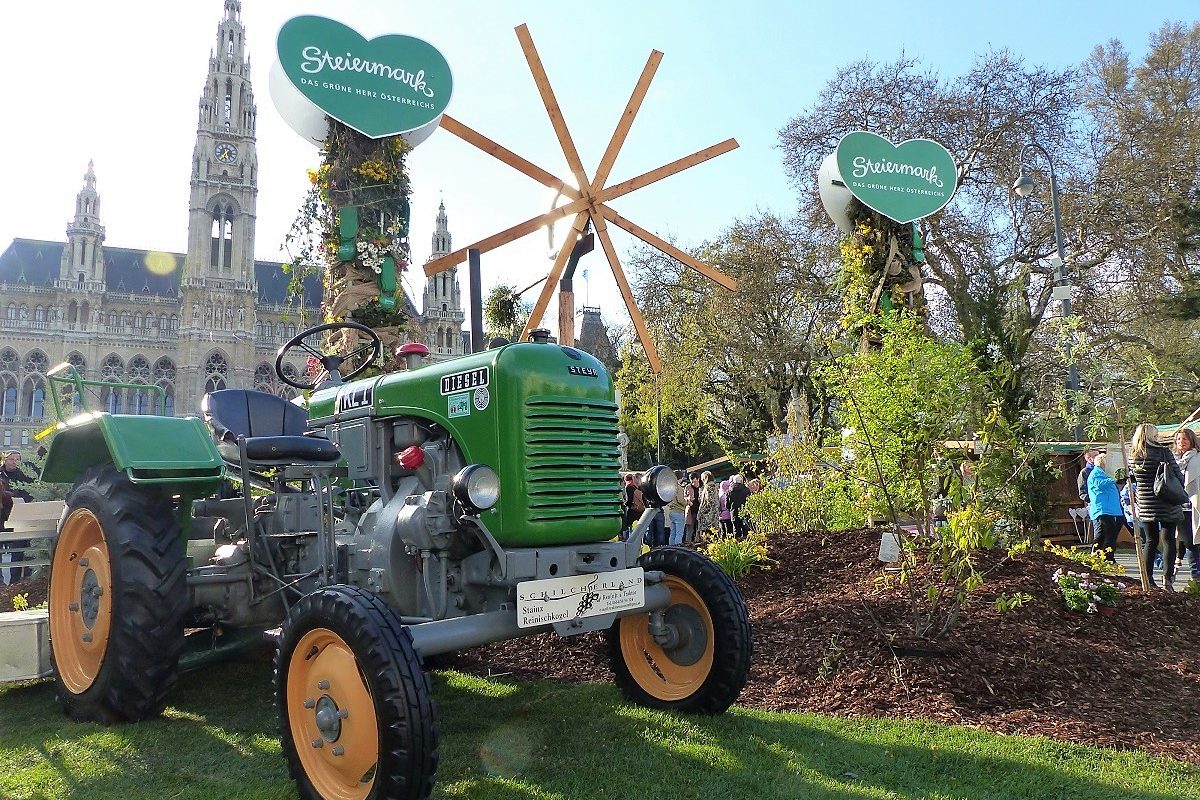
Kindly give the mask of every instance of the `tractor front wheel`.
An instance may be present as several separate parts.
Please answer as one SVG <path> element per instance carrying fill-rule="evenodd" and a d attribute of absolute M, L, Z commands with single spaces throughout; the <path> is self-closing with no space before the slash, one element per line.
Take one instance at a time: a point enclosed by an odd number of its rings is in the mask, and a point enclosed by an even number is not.
<path fill-rule="evenodd" d="M 665 574 L 664 582 L 671 592 L 671 604 L 662 613 L 662 622 L 652 626 L 650 613 L 619 618 L 606 634 L 617 685 L 629 700 L 651 708 L 710 714 L 722 713 L 736 700 L 746 682 L 752 653 L 751 631 L 745 602 L 731 578 L 716 564 L 701 554 L 683 547 L 661 547 L 642 555 L 638 562 L 646 571 L 657 570 Z"/>
<path fill-rule="evenodd" d="M 275 668 L 279 726 L 285 756 L 301 797 L 311 800 L 425 800 L 432 790 L 438 755 L 435 711 L 430 684 L 408 630 L 378 597 L 353 586 L 326 587 L 304 597 L 293 607 L 283 628 Z"/>
<path fill-rule="evenodd" d="M 68 494 L 53 553 L 49 590 L 49 615 L 51 650 L 55 665 L 57 696 L 67 715 L 76 720 L 110 723 L 140 720 L 161 714 L 168 692 L 176 681 L 178 660 L 183 644 L 182 620 L 187 604 L 184 548 L 169 495 L 156 486 L 135 485 L 109 464 L 90 467 Z"/>

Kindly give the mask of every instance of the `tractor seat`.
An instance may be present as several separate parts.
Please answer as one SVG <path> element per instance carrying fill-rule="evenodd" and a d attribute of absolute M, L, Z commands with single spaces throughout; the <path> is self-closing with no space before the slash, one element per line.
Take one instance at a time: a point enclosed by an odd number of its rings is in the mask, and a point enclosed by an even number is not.
<path fill-rule="evenodd" d="M 272 464 L 293 463 L 318 463 L 337 462 L 342 457 L 336 446 L 327 439 L 305 436 L 309 419 L 305 410 L 276 395 L 251 390 L 225 389 L 205 394 L 201 406 L 204 419 L 211 429 L 219 451 L 228 461 L 237 462 L 239 458 L 238 437 L 245 437 L 247 461 Z"/>

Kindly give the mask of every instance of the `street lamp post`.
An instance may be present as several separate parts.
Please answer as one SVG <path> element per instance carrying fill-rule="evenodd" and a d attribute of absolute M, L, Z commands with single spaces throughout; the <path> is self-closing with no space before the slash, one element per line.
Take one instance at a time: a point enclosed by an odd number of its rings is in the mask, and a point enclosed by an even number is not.
<path fill-rule="evenodd" d="M 1037 183 L 1027 172 L 1025 166 L 1026 156 L 1031 149 L 1040 152 L 1046 160 L 1049 168 L 1052 211 L 1059 272 L 1054 293 L 1061 303 L 1061 313 L 1064 320 L 1068 320 L 1072 314 L 1069 279 L 1062 227 L 1058 188 L 1053 160 L 1048 152 L 1041 144 L 1031 141 L 1022 148 L 1019 159 L 1020 173 L 1012 188 L 1017 195 L 1024 198 L 1030 196 L 1037 187 Z M 1071 353 L 1071 335 L 1069 330 L 1065 344 L 1068 365 L 1067 390 L 1067 405 L 1069 411 L 1074 409 L 1074 393 L 1080 389 L 1078 370 Z M 1076 423 L 1073 429 L 1074 441 L 1082 441 L 1082 426 Z"/>

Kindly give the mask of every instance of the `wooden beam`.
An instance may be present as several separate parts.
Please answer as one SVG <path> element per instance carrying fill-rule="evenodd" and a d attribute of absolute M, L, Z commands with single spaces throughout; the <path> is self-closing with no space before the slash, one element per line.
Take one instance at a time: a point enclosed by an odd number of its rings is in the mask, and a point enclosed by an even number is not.
<path fill-rule="evenodd" d="M 568 165 L 576 179 L 578 187 L 582 190 L 590 186 L 579 155 L 563 116 L 546 73 L 526 24 L 521 24 L 515 29 L 518 39 L 551 122 L 561 146 Z"/>
<path fill-rule="evenodd" d="M 737 291 L 738 285 L 736 280 L 697 259 L 666 241 L 626 219 L 608 206 L 600 205 L 600 211 L 603 216 L 636 237 L 666 253 L 687 266 L 699 272 L 711 280 L 733 291 Z"/>
<path fill-rule="evenodd" d="M 734 138 L 709 147 L 626 181 L 606 188 L 595 197 L 597 202 L 607 202 L 679 172 L 737 148 L 738 144 Z"/>
<path fill-rule="evenodd" d="M 559 333 L 558 338 L 559 344 L 573 347 L 575 343 L 575 332 L 574 291 L 567 289 L 559 289 L 558 324 Z"/>
<path fill-rule="evenodd" d="M 552 296 L 562 275 L 563 271 L 577 240 L 584 230 L 589 214 L 585 211 L 577 214 L 570 230 L 564 238 L 563 244 L 556 258 L 549 275 L 538 298 L 535 303 L 521 335 L 521 341 L 527 340 L 531 331 L 539 326 Z M 575 202 L 585 202 L 581 200 Z"/>
<path fill-rule="evenodd" d="M 649 57 L 610 141 L 592 180 L 591 189 L 593 194 L 599 191 L 607 180 L 617 157 L 643 101 L 663 55 L 661 51 L 653 50 Z"/>
<path fill-rule="evenodd" d="M 582 195 L 575 187 L 481 134 L 448 115 L 443 115 L 440 122 L 440 127 L 547 187 L 554 189 L 571 199 L 577 199 Z"/>
<path fill-rule="evenodd" d="M 486 252 L 511 242 L 547 224 L 570 214 L 589 208 L 589 199 L 579 198 L 565 205 L 558 207 L 547 213 L 533 218 L 477 242 L 428 262 L 423 266 L 426 277 L 437 274 L 466 260 L 468 250 L 473 248 Z"/>
<path fill-rule="evenodd" d="M 653 372 L 657 375 L 662 369 L 661 360 L 638 307 L 608 232 L 606 224 L 602 218 L 593 218 L 595 231 L 600 241 L 628 310 Z"/>

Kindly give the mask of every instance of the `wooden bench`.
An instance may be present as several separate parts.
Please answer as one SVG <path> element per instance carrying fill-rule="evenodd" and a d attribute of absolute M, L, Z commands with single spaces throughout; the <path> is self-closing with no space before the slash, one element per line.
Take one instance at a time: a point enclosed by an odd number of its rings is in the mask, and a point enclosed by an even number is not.
<path fill-rule="evenodd" d="M 29 542 L 29 544 L 15 551 L 23 554 L 25 560 L 11 566 L 27 568 L 49 565 L 47 546 L 43 543 L 35 544 L 34 540 L 52 539 L 57 536 L 58 523 L 64 508 L 64 501 L 49 501 L 24 503 L 17 500 L 14 504 L 12 512 L 5 526 L 13 530 L 0 532 L 0 545 L 8 545 L 12 542 Z M 9 564 L 0 564 L 0 569 L 8 568 Z M 4 552 L 14 552 L 11 548 Z"/>

